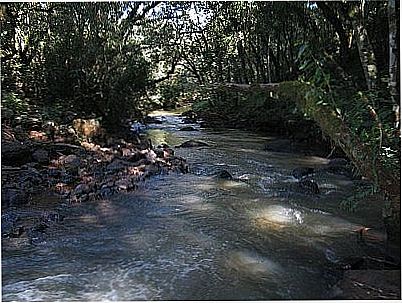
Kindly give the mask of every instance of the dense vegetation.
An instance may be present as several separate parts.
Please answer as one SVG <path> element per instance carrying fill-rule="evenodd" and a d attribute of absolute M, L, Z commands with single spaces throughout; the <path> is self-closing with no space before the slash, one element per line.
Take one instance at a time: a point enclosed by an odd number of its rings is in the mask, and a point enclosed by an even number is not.
<path fill-rule="evenodd" d="M 309 2 L 114 2 L 92 3 L 16 3 L 2 4 L 0 17 L 1 21 L 2 98 L 3 120 L 22 123 L 21 118 L 35 110 L 42 113 L 41 119 L 51 118 L 68 110 L 78 112 L 83 116 L 101 117 L 105 127 L 116 128 L 128 119 L 140 118 L 152 108 L 176 106 L 182 102 L 193 102 L 194 110 L 205 117 L 219 117 L 220 121 L 263 128 L 278 125 L 288 133 L 293 121 L 310 120 L 313 125 L 317 119 L 317 107 L 332 113 L 346 126 L 342 129 L 351 133 L 369 153 L 373 172 L 368 173 L 366 166 L 361 173 L 368 175 L 377 183 L 379 165 L 399 177 L 400 165 L 399 98 L 399 1 Z M 311 99 L 310 108 L 301 108 L 289 98 L 275 99 L 275 94 L 255 89 L 239 90 L 216 88 L 216 84 L 231 83 L 251 85 L 258 83 L 276 83 L 295 80 L 305 83 L 304 97 Z M 324 135 L 331 137 L 340 130 L 335 127 Z M 310 135 L 317 136 L 317 128 L 312 128 Z"/>

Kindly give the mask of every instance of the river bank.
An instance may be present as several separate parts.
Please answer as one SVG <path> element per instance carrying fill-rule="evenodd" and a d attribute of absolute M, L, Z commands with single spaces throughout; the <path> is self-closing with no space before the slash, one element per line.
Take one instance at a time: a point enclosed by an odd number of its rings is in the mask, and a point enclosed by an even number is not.
<path fill-rule="evenodd" d="M 168 146 L 154 146 L 145 136 L 128 131 L 124 133 L 112 135 L 105 135 L 101 138 L 92 138 L 93 133 L 82 140 L 77 140 L 78 131 L 63 133 L 58 130 L 54 133 L 55 138 L 50 138 L 46 129 L 34 128 L 37 130 L 17 129 L 3 125 L 2 136 L 2 239 L 23 239 L 33 244 L 44 240 L 47 230 L 56 224 L 60 224 L 63 220 L 63 216 L 57 212 L 57 207 L 64 205 L 73 205 L 107 198 L 116 193 L 136 190 L 138 183 L 152 176 L 171 172 L 186 173 L 188 169 L 185 159 L 174 156 L 174 151 Z M 29 209 L 41 204 L 43 200 L 52 200 L 56 205 L 48 206 L 39 211 Z"/>

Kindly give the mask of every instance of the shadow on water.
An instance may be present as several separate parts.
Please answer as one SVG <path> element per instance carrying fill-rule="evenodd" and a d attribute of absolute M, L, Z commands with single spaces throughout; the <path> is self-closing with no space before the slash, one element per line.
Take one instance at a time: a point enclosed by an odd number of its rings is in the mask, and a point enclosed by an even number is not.
<path fill-rule="evenodd" d="M 372 247 L 360 243 L 354 231 L 370 222 L 376 228 L 381 228 L 379 210 L 372 211 L 369 218 L 358 213 L 346 214 L 339 210 L 339 201 L 359 189 L 351 179 L 324 173 L 317 181 L 321 190 L 320 195 L 303 195 L 291 191 L 288 186 L 297 181 L 290 172 L 298 166 L 320 167 L 328 163 L 326 159 L 298 154 L 266 152 L 262 150 L 266 141 L 275 139 L 236 130 L 222 132 L 203 130 L 196 124 L 190 124 L 199 131 L 183 132 L 179 130 L 184 124 L 178 115 L 165 115 L 162 125 L 151 125 L 148 133 L 155 145 L 162 144 L 176 145 L 190 139 L 196 139 L 208 143 L 208 147 L 176 149 L 176 153 L 189 161 L 191 173 L 184 175 L 163 175 L 144 181 L 136 192 L 116 195 L 109 199 L 70 206 L 64 210 L 66 214 L 65 222 L 46 237 L 46 241 L 34 246 L 24 243 L 16 244 L 15 240 L 3 240 L 3 300 L 33 301 L 74 300 L 90 301 L 105 300 L 263 300 L 286 299 L 326 299 L 339 274 L 337 267 L 343 259 L 352 256 L 364 256 L 375 250 L 380 256 L 383 252 L 379 242 Z M 234 176 L 233 180 L 215 179 L 214 174 L 221 170 L 227 170 Z"/>

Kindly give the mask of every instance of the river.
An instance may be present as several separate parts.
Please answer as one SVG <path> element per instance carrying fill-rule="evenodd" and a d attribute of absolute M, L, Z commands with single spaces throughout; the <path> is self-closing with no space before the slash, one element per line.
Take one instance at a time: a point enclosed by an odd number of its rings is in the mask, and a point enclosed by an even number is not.
<path fill-rule="evenodd" d="M 340 202 L 357 193 L 368 184 L 323 171 L 313 176 L 321 189 L 319 195 L 310 195 L 291 190 L 298 180 L 291 175 L 294 168 L 308 166 L 318 170 L 327 164 L 328 159 L 296 153 L 284 153 L 263 151 L 264 144 L 276 145 L 279 139 L 240 130 L 202 130 L 198 124 L 185 124 L 180 116 L 165 112 L 155 113 L 164 123 L 151 125 L 147 131 L 155 146 L 162 143 L 173 146 L 190 139 L 202 140 L 210 146 L 175 149 L 176 154 L 187 159 L 191 173 L 161 175 L 147 180 L 134 192 L 115 195 L 109 199 L 61 208 L 66 217 L 62 225 L 47 235 L 46 241 L 37 245 L 18 245 L 3 241 L 2 256 L 2 293 L 4 301 L 37 301 L 160 300 L 254 300 L 323 299 L 332 298 L 331 289 L 340 276 L 339 268 L 347 258 L 371 255 L 381 256 L 384 252 L 381 243 L 362 244 L 354 230 L 366 225 L 382 232 L 380 201 L 370 201 L 357 207 L 356 212 L 349 212 L 340 207 Z M 219 170 L 228 170 L 236 180 L 223 180 L 213 176 Z M 180 131 L 180 126 L 194 126 L 195 131 Z"/>

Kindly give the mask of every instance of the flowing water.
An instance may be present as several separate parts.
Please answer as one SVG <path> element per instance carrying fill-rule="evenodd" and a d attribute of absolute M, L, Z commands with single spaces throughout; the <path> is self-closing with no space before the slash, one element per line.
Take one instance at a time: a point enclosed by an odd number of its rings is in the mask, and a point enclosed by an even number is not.
<path fill-rule="evenodd" d="M 278 153 L 263 151 L 264 143 L 276 144 L 277 139 L 239 130 L 206 130 L 193 123 L 196 131 L 179 131 L 184 124 L 179 116 L 161 112 L 163 124 L 150 125 L 148 133 L 154 144 L 166 143 L 173 146 L 190 139 L 202 140 L 210 146 L 194 148 L 176 148 L 176 154 L 188 159 L 190 173 L 161 175 L 145 181 L 137 191 L 113 196 L 109 199 L 61 208 L 66 218 L 61 226 L 49 233 L 44 241 L 36 245 L 18 243 L 18 239 L 3 241 L 2 256 L 2 293 L 4 301 L 41 301 L 156 300 L 226 300 L 325 299 L 331 296 L 330 289 L 339 277 L 339 266 L 345 258 L 383 252 L 380 243 L 362 244 L 354 231 L 363 225 L 381 230 L 380 213 L 379 200 L 360 206 L 355 213 L 346 212 L 339 207 L 339 202 L 361 190 L 361 184 L 346 177 L 323 172 L 313 176 L 321 189 L 319 195 L 308 195 L 292 190 L 297 181 L 291 174 L 295 167 L 308 166 L 320 169 L 329 161 L 323 158 L 293 153 Z M 215 173 L 225 169 L 237 179 L 224 180 L 213 177 Z"/>

